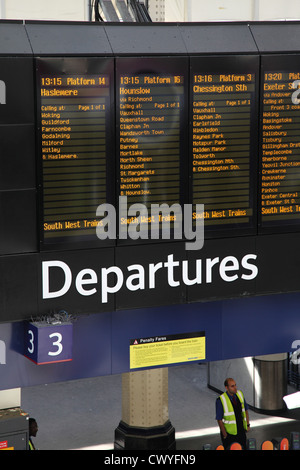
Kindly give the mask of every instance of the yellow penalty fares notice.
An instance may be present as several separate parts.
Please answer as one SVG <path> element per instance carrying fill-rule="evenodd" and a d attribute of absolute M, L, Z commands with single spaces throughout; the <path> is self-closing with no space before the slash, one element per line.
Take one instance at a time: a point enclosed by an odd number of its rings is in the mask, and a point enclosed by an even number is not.
<path fill-rule="evenodd" d="M 148 367 L 200 360 L 205 360 L 205 336 L 203 332 L 199 333 L 182 335 L 175 335 L 154 337 L 131 340 L 130 343 L 130 369 Z"/>

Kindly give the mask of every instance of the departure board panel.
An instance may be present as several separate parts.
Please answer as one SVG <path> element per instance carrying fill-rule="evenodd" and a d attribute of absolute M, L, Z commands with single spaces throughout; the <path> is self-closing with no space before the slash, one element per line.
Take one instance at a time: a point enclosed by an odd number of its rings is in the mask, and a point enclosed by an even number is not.
<path fill-rule="evenodd" d="M 112 96 L 113 86 L 113 60 L 109 59 L 78 58 L 62 59 L 46 58 L 37 60 L 38 106 L 38 114 L 40 118 L 39 135 L 42 181 L 42 199 L 41 203 L 42 221 L 41 239 L 42 245 L 80 243 L 100 243 L 95 231 L 100 219 L 96 217 L 97 207 L 101 204 L 113 201 L 113 190 L 112 186 L 114 161 L 112 120 L 113 116 Z"/>
<path fill-rule="evenodd" d="M 257 154 L 257 107 L 258 93 L 257 86 L 259 74 L 258 61 L 256 57 L 238 57 L 232 58 L 227 57 L 191 58 L 191 101 L 190 112 L 192 125 L 191 140 L 191 166 L 192 180 L 191 197 L 194 204 L 204 204 L 204 223 L 206 236 L 209 232 L 222 235 L 230 230 L 252 231 L 256 222 L 256 188 L 254 175 L 256 170 Z M 194 220 L 199 216 L 194 212 Z"/>
<path fill-rule="evenodd" d="M 264 228 L 275 226 L 279 226 L 284 229 L 299 228 L 300 220 L 300 102 L 300 56 L 290 56 L 288 57 L 262 58 L 262 86 L 261 97 L 262 101 L 261 134 L 261 225 Z"/>
<path fill-rule="evenodd" d="M 117 120 L 117 143 L 119 170 L 119 179 L 120 213 L 124 213 L 126 207 L 141 203 L 147 211 L 146 215 L 140 218 L 140 229 L 144 234 L 144 238 L 150 239 L 150 225 L 160 228 L 165 215 L 153 213 L 154 206 L 164 204 L 170 207 L 175 204 L 183 204 L 183 190 L 185 174 L 184 167 L 184 158 L 187 153 L 187 145 L 188 63 L 186 58 L 141 58 L 137 59 L 121 58 L 116 60 L 117 102 L 116 116 Z M 125 240 L 127 227 L 134 220 L 129 215 L 124 217 L 120 216 L 120 238 Z M 176 223 L 176 217 L 170 210 L 166 220 L 173 228 Z"/>

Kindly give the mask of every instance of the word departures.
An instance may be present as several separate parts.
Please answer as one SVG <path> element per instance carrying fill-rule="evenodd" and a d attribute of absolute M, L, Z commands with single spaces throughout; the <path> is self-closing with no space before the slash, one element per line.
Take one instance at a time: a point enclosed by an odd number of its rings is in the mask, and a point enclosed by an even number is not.
<path fill-rule="evenodd" d="M 182 284 L 189 286 L 194 285 L 209 284 L 220 280 L 224 282 L 234 282 L 240 279 L 244 281 L 250 281 L 257 277 L 258 271 L 256 263 L 257 255 L 250 253 L 243 255 L 241 260 L 234 256 L 219 257 L 195 260 L 195 273 L 193 278 L 189 277 L 189 260 L 175 260 L 173 254 L 169 254 L 166 260 L 155 263 L 149 263 L 147 267 L 137 263 L 127 266 L 126 271 L 117 266 L 101 267 L 98 272 L 90 267 L 80 270 L 75 277 L 75 286 L 73 280 L 74 275 L 66 262 L 60 260 L 42 261 L 42 295 L 43 299 L 62 297 L 68 292 L 72 285 L 81 296 L 87 296 L 100 295 L 100 303 L 107 303 L 109 294 L 117 294 L 123 287 L 131 291 L 135 291 L 156 288 L 164 278 L 169 287 L 178 287 Z M 61 272 L 63 280 L 59 289 L 51 290 L 51 278 L 57 274 L 57 267 Z"/>

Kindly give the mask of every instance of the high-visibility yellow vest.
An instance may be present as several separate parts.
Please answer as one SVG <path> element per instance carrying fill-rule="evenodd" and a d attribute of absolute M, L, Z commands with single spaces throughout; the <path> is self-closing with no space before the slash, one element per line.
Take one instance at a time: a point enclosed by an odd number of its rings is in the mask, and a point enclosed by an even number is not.
<path fill-rule="evenodd" d="M 29 438 L 29 450 L 35 450 L 35 448 L 33 444 Z"/>
<path fill-rule="evenodd" d="M 237 427 L 235 415 L 233 406 L 231 401 L 229 397 L 226 392 L 220 396 L 221 402 L 223 406 L 223 421 L 225 428 L 226 432 L 232 435 L 237 435 Z M 243 426 L 246 431 L 247 429 L 247 421 L 243 393 L 238 389 L 237 395 L 241 403 L 242 411 Z"/>

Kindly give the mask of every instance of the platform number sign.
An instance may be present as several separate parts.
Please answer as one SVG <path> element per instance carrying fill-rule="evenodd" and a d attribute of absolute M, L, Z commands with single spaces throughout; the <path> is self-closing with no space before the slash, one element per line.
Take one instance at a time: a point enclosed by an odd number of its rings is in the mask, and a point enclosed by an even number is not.
<path fill-rule="evenodd" d="M 48 325 L 33 323 L 26 323 L 25 332 L 25 348 L 24 355 L 38 365 L 45 364 L 63 362 L 72 360 L 72 347 L 73 325 L 68 323 L 69 324 Z"/>

